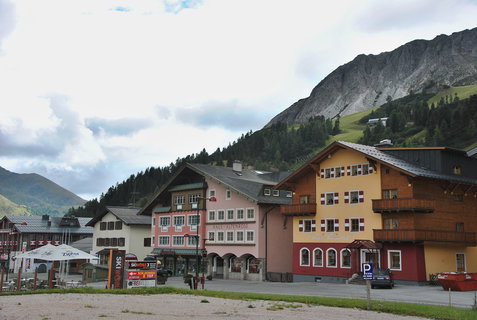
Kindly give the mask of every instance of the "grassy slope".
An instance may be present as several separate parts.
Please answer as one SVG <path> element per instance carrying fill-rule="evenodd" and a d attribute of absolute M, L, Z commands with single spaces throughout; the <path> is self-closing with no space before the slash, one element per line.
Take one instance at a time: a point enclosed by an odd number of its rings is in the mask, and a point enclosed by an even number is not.
<path fill-rule="evenodd" d="M 445 99 L 446 96 L 453 97 L 454 97 L 456 93 L 460 100 L 465 99 L 469 97 L 474 94 L 477 94 L 477 85 L 469 85 L 467 86 L 452 87 L 450 88 L 442 91 L 437 94 L 430 99 L 428 101 L 429 107 L 433 102 L 436 106 L 442 97 Z"/>
<path fill-rule="evenodd" d="M 27 207 L 19 205 L 11 201 L 0 194 L 0 218 L 1 218 L 6 215 L 31 215 L 30 211 Z"/>

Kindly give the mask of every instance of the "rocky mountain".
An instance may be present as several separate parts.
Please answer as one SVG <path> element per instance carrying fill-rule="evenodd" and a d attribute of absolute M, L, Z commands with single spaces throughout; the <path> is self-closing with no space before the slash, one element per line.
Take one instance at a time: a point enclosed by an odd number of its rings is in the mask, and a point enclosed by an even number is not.
<path fill-rule="evenodd" d="M 15 212 L 22 214 L 27 214 L 32 213 L 36 215 L 48 214 L 56 216 L 65 214 L 70 207 L 83 205 L 86 201 L 73 193 L 60 186 L 48 179 L 38 174 L 20 174 L 12 172 L 0 167 L 0 200 L 0 215 Z"/>
<path fill-rule="evenodd" d="M 352 61 L 337 68 L 317 85 L 312 91 L 309 97 L 300 100 L 295 103 L 273 118 L 265 127 L 280 122 L 290 124 L 306 122 L 310 117 L 321 115 L 330 118 L 354 113 L 384 104 L 389 99 L 395 99 L 403 97 L 413 92 L 434 92 L 446 86 L 455 86 L 473 84 L 477 84 L 477 28 L 447 35 L 440 35 L 432 40 L 416 40 L 403 45 L 390 52 L 385 52 L 378 55 L 359 55 Z"/>

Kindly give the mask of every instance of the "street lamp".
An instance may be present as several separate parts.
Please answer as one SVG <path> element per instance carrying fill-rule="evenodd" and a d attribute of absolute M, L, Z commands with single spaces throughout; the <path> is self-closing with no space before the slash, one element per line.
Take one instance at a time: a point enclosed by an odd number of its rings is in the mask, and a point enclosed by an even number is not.
<path fill-rule="evenodd" d="M 206 200 L 214 202 L 216 201 L 216 197 L 199 197 L 201 196 L 197 197 L 197 204 L 196 225 L 196 235 L 193 235 L 185 234 L 184 237 L 195 237 L 196 251 L 196 272 L 194 285 L 194 289 L 198 289 L 199 273 L 199 232 L 200 210 L 200 200 Z M 204 242 L 204 248 L 205 246 L 205 240 Z"/>

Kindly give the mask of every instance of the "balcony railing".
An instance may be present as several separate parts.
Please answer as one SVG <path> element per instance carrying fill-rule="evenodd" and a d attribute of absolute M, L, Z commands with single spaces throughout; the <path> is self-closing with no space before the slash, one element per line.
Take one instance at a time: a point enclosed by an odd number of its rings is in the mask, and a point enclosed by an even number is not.
<path fill-rule="evenodd" d="M 476 246 L 477 244 L 476 232 L 465 232 L 443 231 L 433 230 L 411 229 L 374 229 L 374 240 L 381 242 L 421 242 L 425 241 L 438 242 L 453 243 L 471 246 Z"/>
<path fill-rule="evenodd" d="M 317 206 L 316 203 L 309 203 L 307 204 L 300 204 L 282 205 L 280 208 L 280 213 L 284 215 L 291 216 L 312 216 L 316 215 Z"/>
<path fill-rule="evenodd" d="M 398 198 L 394 199 L 372 199 L 372 206 L 374 213 L 384 213 L 405 212 L 409 212 L 430 213 L 434 211 L 435 207 L 435 200 L 431 200 L 410 198 Z"/>

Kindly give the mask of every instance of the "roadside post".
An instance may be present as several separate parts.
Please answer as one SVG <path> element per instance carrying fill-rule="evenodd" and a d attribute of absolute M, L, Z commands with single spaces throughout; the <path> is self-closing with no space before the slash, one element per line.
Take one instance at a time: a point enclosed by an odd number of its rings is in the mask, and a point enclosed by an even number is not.
<path fill-rule="evenodd" d="M 371 281 L 373 278 L 373 267 L 372 263 L 363 263 L 362 266 L 363 274 L 362 278 L 366 281 L 366 285 L 367 305 L 367 310 L 371 310 L 371 293 L 370 295 L 371 287 Z"/>

